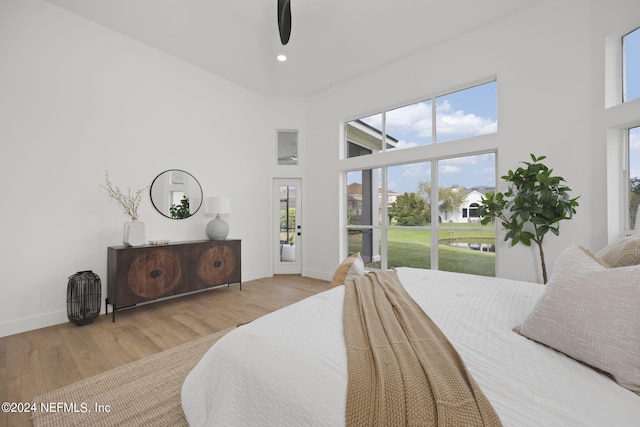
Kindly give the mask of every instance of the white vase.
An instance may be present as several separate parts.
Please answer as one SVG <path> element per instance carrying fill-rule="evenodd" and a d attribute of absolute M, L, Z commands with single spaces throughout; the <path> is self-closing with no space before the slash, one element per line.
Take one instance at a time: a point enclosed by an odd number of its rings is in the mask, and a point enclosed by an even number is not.
<path fill-rule="evenodd" d="M 124 224 L 124 230 L 123 241 L 124 245 L 129 246 L 140 246 L 145 244 L 145 233 L 144 222 L 137 220 L 132 220 Z"/>

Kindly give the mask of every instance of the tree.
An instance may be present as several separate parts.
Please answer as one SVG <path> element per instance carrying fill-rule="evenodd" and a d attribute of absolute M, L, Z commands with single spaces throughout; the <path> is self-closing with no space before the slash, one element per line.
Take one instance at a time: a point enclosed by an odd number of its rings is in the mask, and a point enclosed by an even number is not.
<path fill-rule="evenodd" d="M 630 222 L 629 227 L 633 228 L 635 225 L 638 212 L 638 207 L 640 204 L 640 178 L 636 177 L 630 178 L 629 185 L 629 214 Z"/>
<path fill-rule="evenodd" d="M 425 215 L 428 222 L 431 222 L 431 183 L 429 182 L 419 181 L 417 184 L 417 193 L 425 202 Z"/>
<path fill-rule="evenodd" d="M 439 200 L 443 202 L 443 206 L 444 210 L 452 212 L 456 212 L 464 202 L 466 195 L 466 191 L 464 188 L 450 187 L 446 187 L 444 188 L 439 188 Z"/>
<path fill-rule="evenodd" d="M 439 187 L 438 192 L 438 199 L 443 203 L 442 206 L 446 211 L 454 212 L 458 210 L 463 203 L 466 197 L 466 189 L 457 187 Z M 430 207 L 432 194 L 430 182 L 424 182 L 420 181 L 418 184 L 418 194 L 425 200 L 428 207 L 427 210 L 427 217 L 429 218 L 431 214 Z"/>
<path fill-rule="evenodd" d="M 509 170 L 507 175 L 500 177 L 509 183 L 506 193 L 487 193 L 481 200 L 479 212 L 483 226 L 497 218 L 506 230 L 505 241 L 510 240 L 512 246 L 521 243 L 530 247 L 532 240 L 538 247 L 544 283 L 548 282 L 543 247 L 543 240 L 548 231 L 559 236 L 559 221 L 572 218 L 578 205 L 577 198 L 569 198 L 570 188 L 562 183 L 566 181 L 561 176 L 551 176 L 552 170 L 540 162 L 547 156 L 537 157 L 531 154 L 532 163 L 522 162 L 527 168 L 520 167 L 514 171 Z"/>
<path fill-rule="evenodd" d="M 280 214 L 280 224 L 281 240 L 286 240 L 289 244 L 293 244 L 295 238 L 296 216 L 296 207 L 290 207 L 287 209 L 281 209 Z M 281 234 L 284 233 L 284 236 Z M 285 237 L 284 239 L 281 237 Z"/>
<path fill-rule="evenodd" d="M 411 226 L 421 225 L 425 223 L 427 218 L 426 211 L 427 205 L 424 199 L 414 192 L 410 193 L 405 193 L 398 196 L 396 200 L 390 208 L 388 213 L 390 218 L 395 218 L 398 225 Z"/>

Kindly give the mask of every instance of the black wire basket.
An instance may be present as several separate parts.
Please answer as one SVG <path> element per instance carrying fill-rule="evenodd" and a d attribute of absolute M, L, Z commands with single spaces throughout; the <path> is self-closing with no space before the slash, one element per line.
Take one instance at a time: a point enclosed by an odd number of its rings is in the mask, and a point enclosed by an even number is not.
<path fill-rule="evenodd" d="M 101 307 L 101 281 L 98 275 L 90 271 L 80 271 L 69 277 L 67 292 L 67 309 L 69 321 L 79 326 L 91 323 L 98 317 Z"/>

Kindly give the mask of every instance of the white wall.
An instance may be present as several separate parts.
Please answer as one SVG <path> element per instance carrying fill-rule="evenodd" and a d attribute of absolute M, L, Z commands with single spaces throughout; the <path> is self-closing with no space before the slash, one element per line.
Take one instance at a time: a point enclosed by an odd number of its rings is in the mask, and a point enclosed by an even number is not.
<path fill-rule="evenodd" d="M 322 277 L 345 256 L 344 247 L 339 252 L 341 218 L 323 213 L 343 210 L 338 190 L 341 186 L 341 169 L 374 166 L 380 160 L 361 157 L 338 162 L 340 122 L 409 103 L 496 75 L 498 82 L 498 133 L 480 138 L 472 145 L 466 141 L 459 142 L 459 150 L 475 151 L 494 148 L 498 150 L 497 163 L 498 177 L 518 166 L 518 162 L 529 160 L 529 153 L 548 156 L 547 164 L 566 180 L 575 195 L 581 195 L 578 212 L 574 220 L 562 222 L 560 237 L 550 236 L 545 243 L 548 271 L 552 270 L 554 261 L 563 249 L 575 242 L 598 250 L 606 242 L 606 207 L 602 201 L 605 197 L 605 162 L 600 150 L 594 152 L 595 141 L 590 130 L 592 93 L 600 87 L 591 83 L 591 17 L 589 3 L 578 0 L 556 0 L 542 3 L 506 19 L 439 45 L 381 69 L 313 96 L 309 102 L 310 154 L 315 160 L 307 174 L 315 179 L 307 183 L 307 190 L 314 194 L 314 205 L 306 210 L 312 217 L 309 222 L 324 225 L 313 230 L 306 273 Z M 502 241 L 502 231 L 499 238 L 497 274 L 503 277 L 541 282 L 537 251 L 521 246 L 511 248 Z M 393 162 L 410 162 L 441 154 L 443 144 L 431 147 L 419 147 L 414 150 L 395 151 L 388 156 Z"/>
<path fill-rule="evenodd" d="M 206 196 L 219 194 L 231 197 L 230 237 L 243 239 L 243 281 L 270 275 L 270 210 L 255 209 L 271 204 L 269 176 L 276 174 L 275 127 L 304 128 L 305 113 L 300 100 L 268 99 L 40 0 L 0 0 L 0 138 L 0 168 L 5 176 L 2 208 L 0 212 L 0 272 L 0 336 L 66 321 L 66 288 L 69 275 L 81 270 L 94 270 L 101 278 L 106 297 L 106 247 L 122 243 L 123 223 L 129 219 L 100 186 L 107 169 L 114 184 L 134 190 L 149 185 L 158 173 L 171 168 L 185 169 L 198 179 Z M 180 221 L 167 219 L 156 213 L 146 192 L 140 208 L 140 219 L 145 222 L 147 239 L 193 240 L 206 239 L 204 228 L 209 219 L 200 211 L 194 217 Z"/>

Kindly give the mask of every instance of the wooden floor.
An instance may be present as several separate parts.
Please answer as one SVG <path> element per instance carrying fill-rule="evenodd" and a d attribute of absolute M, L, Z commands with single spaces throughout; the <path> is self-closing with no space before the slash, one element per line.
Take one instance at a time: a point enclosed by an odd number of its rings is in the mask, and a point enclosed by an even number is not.
<path fill-rule="evenodd" d="M 0 338 L 0 402 L 30 402 L 35 396 L 162 351 L 189 341 L 251 320 L 329 288 L 328 282 L 297 276 L 277 276 L 243 283 L 241 292 L 238 285 L 234 285 L 141 306 L 117 312 L 115 324 L 111 320 L 111 312 L 108 317 L 103 314 L 90 325 L 80 326 L 68 323 Z M 0 426 L 30 426 L 31 422 L 29 414 L 6 413 L 2 411 L 0 415 Z"/>

